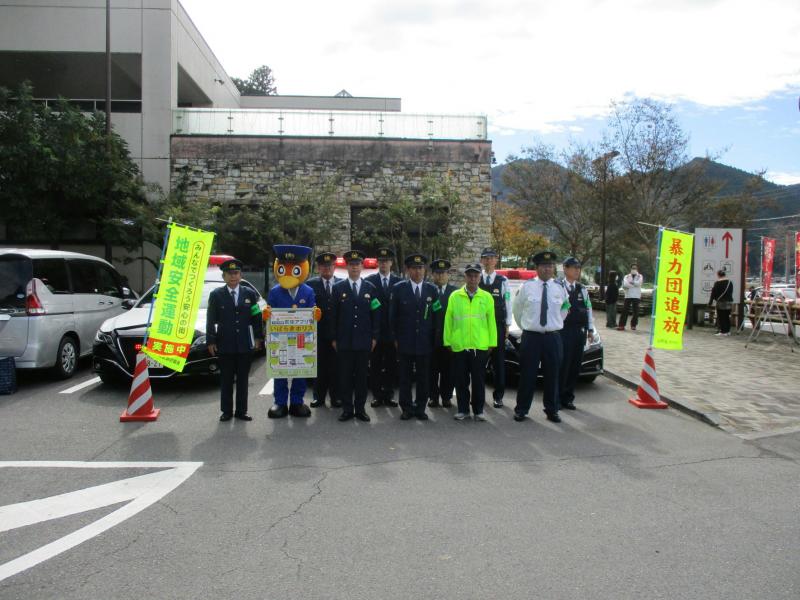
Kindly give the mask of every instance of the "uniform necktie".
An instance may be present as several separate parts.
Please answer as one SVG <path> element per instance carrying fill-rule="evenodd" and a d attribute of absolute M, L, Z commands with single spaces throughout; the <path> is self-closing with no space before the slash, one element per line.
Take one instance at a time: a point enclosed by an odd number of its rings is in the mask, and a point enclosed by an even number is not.
<path fill-rule="evenodd" d="M 233 303 L 236 305 L 236 294 L 235 290 L 231 290 L 230 292 Z"/>
<path fill-rule="evenodd" d="M 325 283 L 326 293 L 328 295 L 332 294 L 331 293 L 330 285 L 330 281 L 326 281 Z"/>
<path fill-rule="evenodd" d="M 415 289 L 415 296 L 418 302 L 420 300 L 421 296 L 420 290 L 420 286 L 418 284 Z"/>
<path fill-rule="evenodd" d="M 490 285 L 490 277 L 487 275 L 485 278 L 485 285 L 488 286 Z"/>
<path fill-rule="evenodd" d="M 357 284 L 354 280 L 352 283 L 353 294 L 357 296 L 358 294 Z"/>
<path fill-rule="evenodd" d="M 383 278 L 383 289 L 385 293 L 388 289 L 388 278 Z"/>
<path fill-rule="evenodd" d="M 547 284 L 543 282 L 542 291 L 541 304 L 540 317 L 539 321 L 541 326 L 546 328 L 547 320 L 547 312 L 548 308 L 547 304 Z"/>

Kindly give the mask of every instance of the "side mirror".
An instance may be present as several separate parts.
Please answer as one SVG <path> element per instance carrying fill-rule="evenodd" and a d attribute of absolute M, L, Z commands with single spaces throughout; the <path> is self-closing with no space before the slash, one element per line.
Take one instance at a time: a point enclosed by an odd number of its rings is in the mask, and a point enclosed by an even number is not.
<path fill-rule="evenodd" d="M 121 302 L 121 308 L 124 310 L 129 310 L 135 305 L 135 301 L 131 299 L 126 299 Z"/>

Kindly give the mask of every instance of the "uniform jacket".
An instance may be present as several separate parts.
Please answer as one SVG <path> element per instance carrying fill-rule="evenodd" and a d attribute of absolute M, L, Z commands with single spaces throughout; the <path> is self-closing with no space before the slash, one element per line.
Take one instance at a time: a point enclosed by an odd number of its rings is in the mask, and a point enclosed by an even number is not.
<path fill-rule="evenodd" d="M 420 300 L 416 298 L 412 282 L 407 280 L 395 284 L 391 291 L 389 314 L 389 323 L 391 340 L 396 342 L 400 353 L 417 355 L 428 354 L 433 350 L 435 330 L 435 315 L 442 310 L 437 289 L 433 284 L 424 281 L 420 283 Z"/>
<path fill-rule="evenodd" d="M 361 280 L 358 297 L 354 297 L 350 279 L 344 279 L 333 287 L 332 316 L 329 334 L 337 344 L 337 350 L 369 351 L 373 340 L 377 340 L 380 333 L 380 312 L 381 304 L 377 296 L 375 287 L 366 280 Z"/>
<path fill-rule="evenodd" d="M 311 308 L 317 305 L 313 289 L 305 283 L 298 285 L 296 294 L 293 299 L 290 292 L 279 285 L 275 285 L 270 291 L 267 298 L 267 302 L 271 308 Z"/>
<path fill-rule="evenodd" d="M 487 292 L 492 296 L 495 306 L 495 317 L 498 324 L 507 325 L 511 326 L 511 296 L 507 278 L 493 271 L 493 276 L 492 283 L 487 285 L 485 281 L 487 274 L 482 271 L 479 287 Z"/>
<path fill-rule="evenodd" d="M 394 285 L 404 280 L 392 272 L 389 277 L 388 291 L 384 292 L 382 284 L 382 277 L 379 272 L 366 277 L 365 280 L 372 284 L 376 290 L 376 295 L 381 304 L 380 315 L 380 341 L 391 341 L 390 336 L 389 317 L 390 295 L 392 289 Z"/>
<path fill-rule="evenodd" d="M 320 308 L 322 312 L 321 319 L 318 324 L 319 340 L 331 341 L 331 321 L 333 310 L 333 286 L 342 280 L 342 278 L 334 276 L 330 279 L 331 285 L 331 294 L 326 293 L 324 283 L 321 277 L 317 276 L 308 280 L 306 283 L 314 292 L 316 303 Z"/>
<path fill-rule="evenodd" d="M 262 341 L 262 319 L 257 293 L 240 283 L 237 303 L 235 307 L 227 284 L 212 291 L 209 297 L 207 312 L 206 333 L 207 344 L 216 344 L 218 353 L 225 354 L 246 353 L 252 351 L 256 341 Z"/>
<path fill-rule="evenodd" d="M 569 291 L 569 283 L 566 279 L 562 279 L 561 282 L 567 294 L 570 304 L 569 312 L 564 320 L 564 327 L 583 328 L 594 331 L 594 323 L 591 302 L 587 288 L 581 283 L 576 281 L 572 292 Z"/>
<path fill-rule="evenodd" d="M 471 300 L 464 286 L 451 294 L 446 312 L 443 339 L 444 345 L 452 348 L 453 352 L 459 352 L 465 350 L 487 350 L 497 345 L 497 326 L 494 311 L 494 301 L 488 292 L 478 289 Z"/>
<path fill-rule="evenodd" d="M 434 347 L 439 348 L 443 346 L 443 336 L 445 316 L 449 299 L 452 293 L 458 289 L 457 287 L 447 283 L 442 293 L 437 287 L 439 294 L 439 300 L 442 307 L 442 310 L 435 313 L 435 322 Z"/>

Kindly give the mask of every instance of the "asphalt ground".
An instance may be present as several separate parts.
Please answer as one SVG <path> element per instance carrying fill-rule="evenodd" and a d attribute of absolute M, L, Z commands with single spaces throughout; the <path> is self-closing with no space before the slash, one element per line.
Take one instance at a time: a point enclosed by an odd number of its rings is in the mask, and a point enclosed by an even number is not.
<path fill-rule="evenodd" d="M 487 409 L 488 423 L 453 421 L 453 410 L 430 409 L 430 422 L 400 422 L 398 409 L 368 409 L 372 423 L 339 423 L 332 408 L 316 409 L 311 419 L 271 421 L 265 415 L 272 398 L 259 394 L 266 381 L 261 360 L 253 368 L 250 387 L 253 422 L 218 422 L 218 391 L 211 382 L 186 380 L 154 384 L 154 398 L 162 416 L 154 423 L 118 423 L 128 391 L 93 384 L 69 394 L 58 393 L 93 377 L 86 367 L 69 383 L 25 375 L 18 393 L 0 398 L 0 461 L 200 461 L 202 466 L 170 493 L 132 517 L 73 548 L 0 581 L 0 598 L 442 598 L 800 598 L 799 434 L 745 441 L 676 411 L 642 411 L 627 403 L 630 391 L 604 378 L 578 387 L 577 411 L 562 411 L 563 424 L 548 423 L 538 408 L 527 422 L 514 423 L 510 408 Z M 68 468 L 0 468 L 0 506 L 61 494 L 160 469 L 141 467 L 96 470 Z M 120 503 L 0 533 L 0 566 L 124 506 Z"/>

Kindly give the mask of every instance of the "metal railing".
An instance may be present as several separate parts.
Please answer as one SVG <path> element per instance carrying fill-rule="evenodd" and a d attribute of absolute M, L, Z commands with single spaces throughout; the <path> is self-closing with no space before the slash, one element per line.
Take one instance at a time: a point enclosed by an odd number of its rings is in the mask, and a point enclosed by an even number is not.
<path fill-rule="evenodd" d="M 452 140 L 487 140 L 487 117 L 480 115 L 437 115 L 344 111 L 233 109 L 208 109 L 182 108 L 173 110 L 173 134 L 186 135 L 229 135 L 388 138 Z"/>

